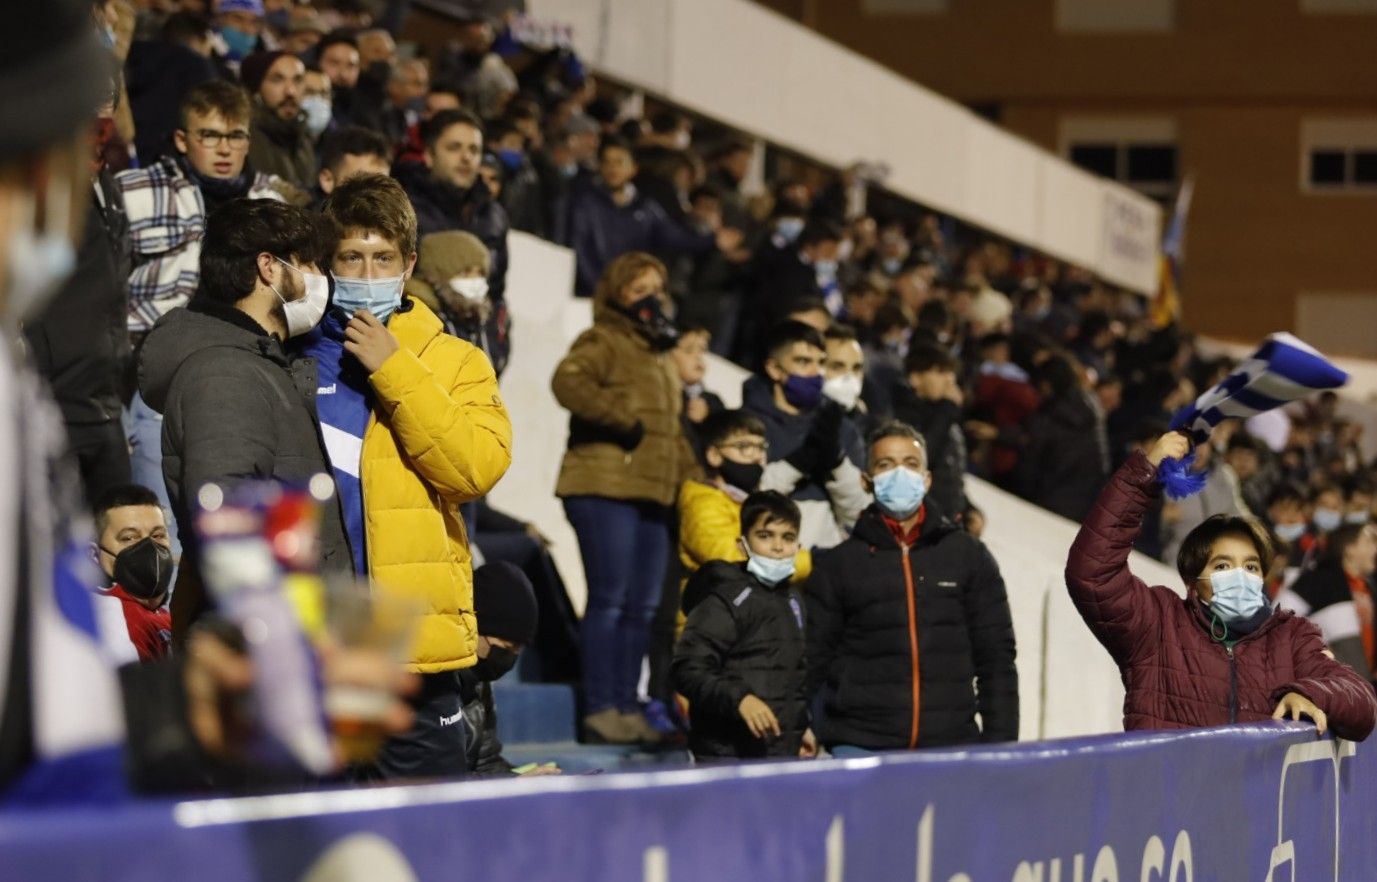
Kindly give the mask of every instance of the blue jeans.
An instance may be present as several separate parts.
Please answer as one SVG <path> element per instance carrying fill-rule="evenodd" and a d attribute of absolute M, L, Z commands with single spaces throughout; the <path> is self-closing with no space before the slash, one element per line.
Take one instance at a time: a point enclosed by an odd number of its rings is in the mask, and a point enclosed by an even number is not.
<path fill-rule="evenodd" d="M 646 655 L 669 552 L 668 524 L 672 509 L 652 503 L 583 496 L 564 499 L 565 512 L 577 536 L 586 575 L 588 598 L 580 633 L 586 715 L 612 708 L 624 711 L 637 709 L 637 688 L 643 659 Z"/>
<path fill-rule="evenodd" d="M 160 500 L 166 516 L 169 537 L 174 558 L 180 558 L 181 548 L 175 516 L 171 508 L 161 465 L 162 457 L 161 441 L 163 417 L 149 406 L 136 392 L 124 414 L 125 429 L 130 445 L 130 462 L 133 481 L 154 491 Z"/>

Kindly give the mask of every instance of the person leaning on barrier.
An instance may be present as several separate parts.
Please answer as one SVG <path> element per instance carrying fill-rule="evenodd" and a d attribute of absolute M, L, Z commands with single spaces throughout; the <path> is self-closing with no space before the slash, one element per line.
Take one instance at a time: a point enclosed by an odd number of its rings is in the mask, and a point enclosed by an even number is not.
<path fill-rule="evenodd" d="M 1083 618 L 1120 667 L 1126 689 L 1124 724 L 1125 730 L 1199 727 L 1307 716 L 1321 733 L 1331 729 L 1338 738 L 1366 739 L 1377 720 L 1377 698 L 1362 677 L 1327 653 L 1319 628 L 1288 611 L 1271 609 L 1262 584 L 1274 553 L 1264 528 L 1255 519 L 1217 515 L 1200 524 L 1184 539 L 1176 564 L 1188 591 L 1184 599 L 1164 586 L 1151 587 L 1130 573 L 1127 560 L 1145 513 L 1160 492 L 1156 473 L 1164 457 L 1184 458 L 1191 446 L 1184 434 L 1167 433 L 1146 452 L 1136 451 L 1110 480 L 1091 509 L 1071 549 L 1066 570 L 1067 589 Z"/>

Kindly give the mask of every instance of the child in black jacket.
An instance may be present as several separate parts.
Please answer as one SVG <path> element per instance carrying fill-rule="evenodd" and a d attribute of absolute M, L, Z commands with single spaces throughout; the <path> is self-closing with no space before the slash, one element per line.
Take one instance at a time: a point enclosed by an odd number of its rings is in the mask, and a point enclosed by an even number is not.
<path fill-rule="evenodd" d="M 686 586 L 683 603 L 688 619 L 671 667 L 672 685 L 690 702 L 690 748 L 698 761 L 816 756 L 817 744 L 808 725 L 808 706 L 805 693 L 806 668 L 803 607 L 797 592 L 789 586 L 798 549 L 799 508 L 779 493 L 765 491 L 748 496 L 741 509 L 742 545 L 749 558 L 745 563 L 709 562 L 694 574 Z"/>

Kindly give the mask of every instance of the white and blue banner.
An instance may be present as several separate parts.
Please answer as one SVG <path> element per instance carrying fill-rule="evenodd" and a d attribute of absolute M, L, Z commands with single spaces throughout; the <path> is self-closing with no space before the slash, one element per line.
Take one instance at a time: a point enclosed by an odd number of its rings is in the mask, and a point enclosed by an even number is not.
<path fill-rule="evenodd" d="M 139 880 L 155 879 L 408 882 L 412 880 L 482 879 L 486 882 L 715 882 L 719 880 L 852 882 L 1296 882 L 1371 882 L 1377 872 L 1377 746 L 1316 738 L 1313 727 L 1276 723 L 1168 733 L 1145 733 L 836 761 L 765 764 L 699 770 L 458 783 L 0 814 L 0 876 L 37 882 L 80 879 Z"/>

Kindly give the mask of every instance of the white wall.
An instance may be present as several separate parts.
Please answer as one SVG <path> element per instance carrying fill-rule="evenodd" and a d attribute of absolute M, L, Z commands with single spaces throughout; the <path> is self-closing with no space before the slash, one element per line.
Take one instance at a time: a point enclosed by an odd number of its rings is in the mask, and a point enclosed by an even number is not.
<path fill-rule="evenodd" d="M 1052 255 L 1091 269 L 1103 278 L 1144 294 L 1155 290 L 1161 210 L 1154 202 L 1113 182 L 1095 177 L 979 118 L 962 107 L 793 22 L 747 0 L 529 0 L 530 13 L 538 18 L 570 23 L 577 50 L 596 70 L 758 136 L 839 167 L 859 159 L 886 161 L 893 170 L 887 186 L 906 197 Z"/>

